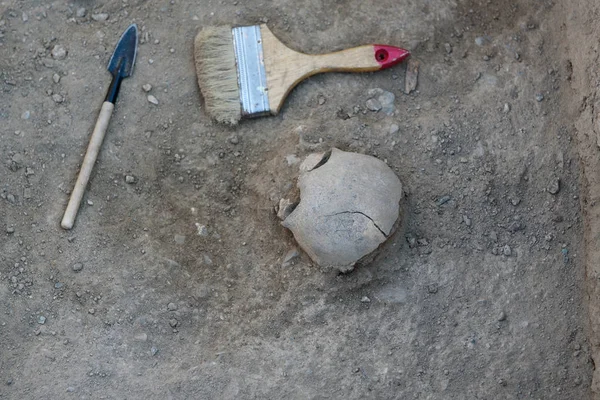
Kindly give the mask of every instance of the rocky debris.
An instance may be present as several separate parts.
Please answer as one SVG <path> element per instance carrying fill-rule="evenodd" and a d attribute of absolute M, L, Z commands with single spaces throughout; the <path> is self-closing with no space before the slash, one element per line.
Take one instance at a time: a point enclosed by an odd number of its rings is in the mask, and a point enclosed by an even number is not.
<path fill-rule="evenodd" d="M 23 22 L 27 22 L 29 18 L 27 13 L 23 12 L 22 15 L 22 20 Z"/>
<path fill-rule="evenodd" d="M 53 59 L 57 60 L 61 60 L 65 59 L 67 55 L 67 51 L 64 47 L 59 45 L 55 45 L 52 49 L 51 51 L 51 55 Z"/>
<path fill-rule="evenodd" d="M 154 356 L 159 352 L 158 348 L 157 348 L 153 346 L 151 349 L 151 355 Z"/>
<path fill-rule="evenodd" d="M 187 236 L 183 235 L 176 234 L 174 237 L 175 244 L 176 243 L 180 245 L 183 245 L 185 243 L 186 237 Z"/>
<path fill-rule="evenodd" d="M 407 62 L 405 82 L 405 88 L 404 93 L 409 94 L 415 90 L 416 90 L 418 82 L 418 78 L 420 63 L 417 59 L 410 58 Z"/>
<path fill-rule="evenodd" d="M 167 305 L 167 310 L 170 311 L 176 311 L 178 307 L 177 306 L 175 303 L 171 302 Z"/>
<path fill-rule="evenodd" d="M 37 320 L 38 324 L 42 324 L 41 325 L 45 324 L 46 320 L 46 317 L 42 315 L 40 315 Z"/>
<path fill-rule="evenodd" d="M 86 8 L 82 7 L 81 7 L 76 10 L 76 16 L 80 18 L 82 18 L 86 16 L 87 12 Z"/>
<path fill-rule="evenodd" d="M 149 102 L 155 105 L 158 105 L 159 103 L 158 99 L 154 96 L 152 95 L 148 95 L 147 98 L 148 102 Z"/>
<path fill-rule="evenodd" d="M 53 79 L 54 83 L 59 83 L 61 78 L 59 74 L 55 73 L 54 75 L 53 73 Z"/>
<path fill-rule="evenodd" d="M 544 100 L 544 95 L 541 93 L 539 93 L 535 95 L 535 98 L 537 102 L 540 102 Z"/>
<path fill-rule="evenodd" d="M 28 120 L 30 118 L 31 114 L 32 113 L 28 110 L 24 111 L 21 115 L 21 119 L 26 120 Z"/>
<path fill-rule="evenodd" d="M 143 333 L 139 333 L 134 336 L 134 339 L 138 341 L 145 342 L 146 342 L 148 338 L 147 334 L 142 332 Z"/>
<path fill-rule="evenodd" d="M 6 229 L 6 233 L 11 234 L 15 232 L 15 228 L 12 226 L 7 226 Z"/>
<path fill-rule="evenodd" d="M 144 92 L 150 92 L 152 89 L 152 85 L 150 84 L 146 84 L 142 85 L 142 88 Z"/>
<path fill-rule="evenodd" d="M 499 315 L 497 319 L 497 320 L 501 322 L 501 321 L 505 321 L 507 318 L 507 316 L 505 312 L 503 310 Z"/>
<path fill-rule="evenodd" d="M 389 132 L 391 135 L 396 134 L 399 130 L 399 126 L 396 124 L 391 124 L 389 128 Z"/>
<path fill-rule="evenodd" d="M 387 115 L 392 115 L 395 110 L 395 96 L 393 93 L 384 90 L 380 88 L 377 88 L 368 90 L 368 95 L 371 97 L 367 100 L 366 105 L 367 109 L 377 112 L 377 111 L 381 111 Z"/>
<path fill-rule="evenodd" d="M 109 14 L 107 13 L 99 13 L 95 14 L 91 14 L 93 15 L 91 16 L 94 21 L 101 22 L 108 20 L 109 16 Z"/>
<path fill-rule="evenodd" d="M 508 114 L 510 112 L 511 108 L 509 104 L 510 103 L 505 103 L 503 109 L 503 113 Z"/>
<path fill-rule="evenodd" d="M 195 223 L 197 230 L 198 235 L 203 237 L 207 237 L 208 235 L 208 230 L 206 226 L 198 223 Z"/>
<path fill-rule="evenodd" d="M 295 247 L 294 247 L 288 251 L 284 257 L 282 265 L 285 266 L 289 265 L 294 259 L 298 258 L 300 254 L 297 248 Z"/>
<path fill-rule="evenodd" d="M 83 264 L 81 263 L 76 263 L 72 265 L 72 270 L 75 272 L 80 272 L 83 268 Z"/>
<path fill-rule="evenodd" d="M 94 315 L 95 314 L 95 310 L 94 308 L 90 308 L 89 310 L 88 308 L 88 312 L 90 315 Z"/>
<path fill-rule="evenodd" d="M 282 225 L 292 231 L 296 240 L 302 248 L 316 263 L 323 267 L 333 267 L 345 272 L 352 270 L 357 262 L 377 249 L 395 230 L 400 214 L 399 202 L 402 196 L 402 186 L 398 178 L 386 164 L 371 156 L 343 151 L 333 148 L 330 152 L 319 154 L 320 161 L 315 164 L 312 158 L 308 164 L 313 165 L 313 169 L 302 168 L 298 181 L 301 200 L 297 207 L 283 220 Z"/>
<path fill-rule="evenodd" d="M 451 54 L 453 50 L 452 45 L 449 43 L 445 43 L 444 46 L 445 50 L 447 54 Z"/>
<path fill-rule="evenodd" d="M 173 328 L 177 327 L 178 323 L 178 320 L 174 318 L 173 318 L 169 320 L 169 325 Z"/>
<path fill-rule="evenodd" d="M 125 178 L 125 182 L 128 184 L 132 184 L 136 183 L 137 180 L 135 176 L 131 175 L 126 175 Z"/>
<path fill-rule="evenodd" d="M 54 94 L 53 93 L 52 98 L 55 103 L 62 103 L 64 101 L 64 97 L 62 95 L 58 94 Z"/>
<path fill-rule="evenodd" d="M 502 252 L 503 255 L 508 257 L 512 255 L 512 251 L 511 247 L 507 244 L 503 247 Z"/>
<path fill-rule="evenodd" d="M 370 303 L 371 301 L 369 297 L 365 296 L 364 295 L 361 299 L 361 302 L 364 303 Z"/>
<path fill-rule="evenodd" d="M 557 177 L 553 177 L 550 182 L 548 188 L 547 187 L 548 192 L 554 195 L 558 194 L 560 190 L 560 179 Z"/>
<path fill-rule="evenodd" d="M 371 111 L 376 112 L 380 111 L 382 108 L 382 104 L 381 106 L 380 102 L 375 99 L 368 99 L 366 102 L 366 108 Z"/>
<path fill-rule="evenodd" d="M 289 199 L 281 199 L 279 202 L 277 212 L 277 217 L 281 220 L 282 220 L 286 219 L 289 215 L 293 211 L 297 204 L 296 202 L 293 202 Z"/>

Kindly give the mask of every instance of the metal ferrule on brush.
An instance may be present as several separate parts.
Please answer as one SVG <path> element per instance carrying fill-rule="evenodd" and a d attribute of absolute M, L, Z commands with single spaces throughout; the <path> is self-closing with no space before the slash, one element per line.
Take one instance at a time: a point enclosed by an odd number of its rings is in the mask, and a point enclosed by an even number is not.
<path fill-rule="evenodd" d="M 232 29 L 235 56 L 237 67 L 237 73 L 240 96 L 242 116 L 259 116 L 269 114 L 270 110 L 267 89 L 266 71 L 264 62 L 262 41 L 261 37 L 260 26 L 247 26 L 243 27 L 237 27 Z"/>

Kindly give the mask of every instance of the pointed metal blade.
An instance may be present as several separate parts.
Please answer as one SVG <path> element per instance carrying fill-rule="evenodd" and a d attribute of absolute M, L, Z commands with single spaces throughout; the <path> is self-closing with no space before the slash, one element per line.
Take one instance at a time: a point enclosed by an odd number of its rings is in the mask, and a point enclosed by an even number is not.
<path fill-rule="evenodd" d="M 108 65 L 108 71 L 114 76 L 118 75 L 123 78 L 130 76 L 133 70 L 137 53 L 138 41 L 138 30 L 136 24 L 131 24 L 122 35 L 113 53 Z"/>

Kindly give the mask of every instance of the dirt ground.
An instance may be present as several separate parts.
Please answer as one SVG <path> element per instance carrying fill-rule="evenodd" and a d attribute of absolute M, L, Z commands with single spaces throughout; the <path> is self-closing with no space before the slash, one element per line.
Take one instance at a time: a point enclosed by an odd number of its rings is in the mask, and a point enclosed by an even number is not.
<path fill-rule="evenodd" d="M 125 0 L 54 2 L 0 0 L 0 399 L 589 399 L 598 394 L 593 360 L 600 346 L 599 232 L 600 228 L 600 129 L 595 118 L 598 84 L 598 6 L 593 2 L 517 1 L 317 0 L 155 1 Z M 321 53 L 369 43 L 383 43 L 407 47 L 421 64 L 418 91 L 404 94 L 405 64 L 373 74 L 327 74 L 310 78 L 293 90 L 279 116 L 245 121 L 235 128 L 216 125 L 204 114 L 192 57 L 193 37 L 202 26 L 256 24 L 264 21 L 287 46 L 308 53 Z M 398 174 L 406 190 L 401 226 L 373 262 L 346 274 L 320 269 L 304 254 L 285 264 L 284 257 L 297 245 L 275 216 L 274 206 L 290 189 L 298 172 L 297 158 L 333 147 L 377 156 Z M 65 232 L 58 226 L 110 78 L 105 66 L 122 31 L 137 22 L 142 34 L 134 75 L 125 81 L 74 230 Z M 370 89 L 380 88 L 396 95 L 392 115 L 366 109 Z M 50 54 L 56 45 L 66 50 L 65 58 Z M 148 93 L 158 98 L 158 106 L 147 101 Z"/>

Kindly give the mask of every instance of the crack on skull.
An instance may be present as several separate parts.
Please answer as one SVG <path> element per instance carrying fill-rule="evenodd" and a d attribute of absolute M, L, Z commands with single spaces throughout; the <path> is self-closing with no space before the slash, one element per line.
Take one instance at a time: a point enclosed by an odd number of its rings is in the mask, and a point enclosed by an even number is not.
<path fill-rule="evenodd" d="M 326 217 L 331 217 L 343 214 L 358 214 L 362 215 L 370 220 L 373 224 L 387 240 L 388 236 L 377 224 L 371 217 L 364 213 L 359 211 L 342 211 L 344 212 L 333 213 L 335 214 L 326 215 Z"/>

